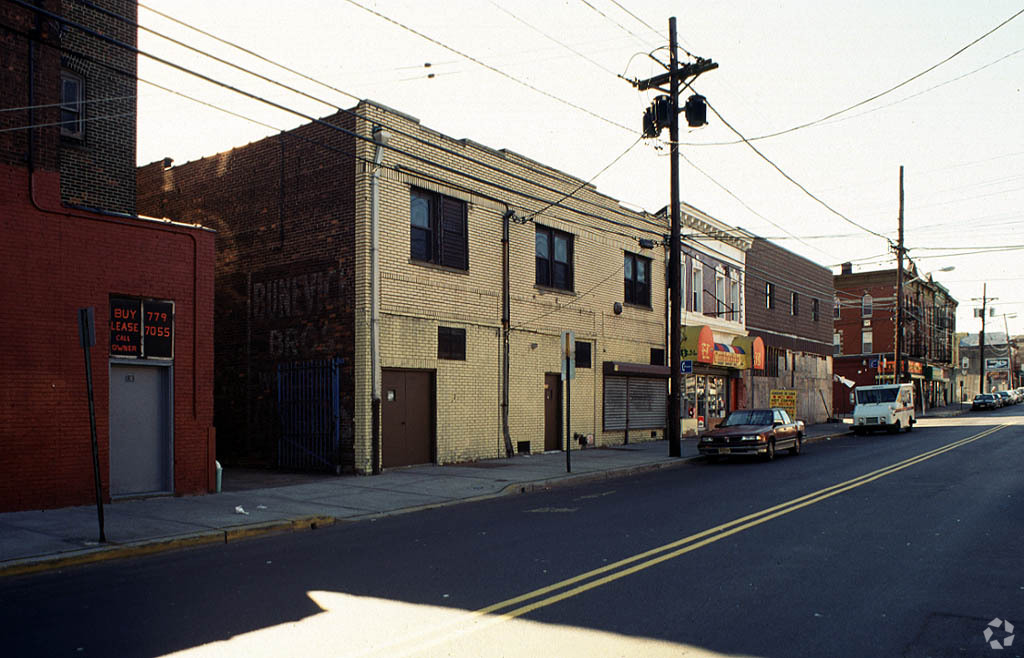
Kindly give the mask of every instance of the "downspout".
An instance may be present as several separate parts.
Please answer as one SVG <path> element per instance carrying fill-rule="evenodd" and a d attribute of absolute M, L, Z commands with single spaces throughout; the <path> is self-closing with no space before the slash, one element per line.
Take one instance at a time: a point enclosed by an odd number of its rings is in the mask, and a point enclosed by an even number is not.
<path fill-rule="evenodd" d="M 502 255 L 502 344 L 503 356 L 502 360 L 501 413 L 501 419 L 506 457 L 512 457 L 514 453 L 509 426 L 509 394 L 510 366 L 509 361 L 510 349 L 510 247 L 509 224 L 515 213 L 510 209 L 503 214 Z"/>
<path fill-rule="evenodd" d="M 381 398 L 381 380 L 379 350 L 380 295 L 379 278 L 379 178 L 384 149 L 390 138 L 390 133 L 378 125 L 373 128 L 373 137 L 376 144 L 371 179 L 371 216 L 370 273 L 371 307 L 370 329 L 371 337 L 370 361 L 371 369 L 371 430 L 372 474 L 380 474 L 382 465 L 381 452 L 381 420 L 380 416 Z"/>

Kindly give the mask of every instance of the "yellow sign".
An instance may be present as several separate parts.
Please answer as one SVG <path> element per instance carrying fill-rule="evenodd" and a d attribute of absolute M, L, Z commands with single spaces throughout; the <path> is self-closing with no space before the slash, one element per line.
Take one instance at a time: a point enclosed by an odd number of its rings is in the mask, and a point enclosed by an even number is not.
<path fill-rule="evenodd" d="M 744 354 L 715 350 L 713 353 L 713 365 L 741 369 L 746 368 L 746 358 Z"/>
<path fill-rule="evenodd" d="M 771 389 L 769 395 L 769 406 L 773 408 L 781 408 L 786 410 L 792 419 L 796 420 L 797 392 L 795 389 Z"/>

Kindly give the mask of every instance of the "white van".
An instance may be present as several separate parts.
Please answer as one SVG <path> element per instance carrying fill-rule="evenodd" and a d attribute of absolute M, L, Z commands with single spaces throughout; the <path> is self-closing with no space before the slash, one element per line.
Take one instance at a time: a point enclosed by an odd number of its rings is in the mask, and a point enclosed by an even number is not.
<path fill-rule="evenodd" d="M 860 386 L 855 389 L 855 406 L 853 416 L 853 430 L 856 435 L 874 430 L 885 429 L 891 432 L 897 432 L 903 429 L 910 431 L 916 422 L 913 388 L 912 384 L 888 384 L 884 385 Z"/>

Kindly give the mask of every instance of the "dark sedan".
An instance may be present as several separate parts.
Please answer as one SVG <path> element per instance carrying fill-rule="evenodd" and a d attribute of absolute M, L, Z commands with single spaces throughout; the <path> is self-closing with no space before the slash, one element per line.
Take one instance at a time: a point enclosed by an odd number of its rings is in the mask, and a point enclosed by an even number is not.
<path fill-rule="evenodd" d="M 697 448 L 702 455 L 726 456 L 748 454 L 761 455 L 770 460 L 774 458 L 777 450 L 788 449 L 793 454 L 799 454 L 804 434 L 804 422 L 792 420 L 785 409 L 744 409 L 733 411 L 715 428 L 702 434 Z"/>
<path fill-rule="evenodd" d="M 971 409 L 974 411 L 986 409 L 993 409 L 997 408 L 1001 405 L 994 395 L 990 394 L 979 394 L 974 397 Z"/>

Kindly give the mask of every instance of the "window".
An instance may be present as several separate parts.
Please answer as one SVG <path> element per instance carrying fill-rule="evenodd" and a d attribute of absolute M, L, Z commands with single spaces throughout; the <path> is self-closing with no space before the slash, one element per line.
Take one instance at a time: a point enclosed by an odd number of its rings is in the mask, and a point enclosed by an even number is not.
<path fill-rule="evenodd" d="M 812 301 L 812 319 L 815 323 L 819 321 L 819 301 L 816 297 Z"/>
<path fill-rule="evenodd" d="M 797 292 L 791 292 L 791 316 L 799 316 L 799 298 Z"/>
<path fill-rule="evenodd" d="M 642 256 L 626 253 L 624 262 L 625 302 L 632 304 L 651 307 L 650 295 L 650 259 Z"/>
<path fill-rule="evenodd" d="M 573 235 L 564 232 L 538 225 L 536 229 L 536 284 L 540 286 L 547 286 L 563 290 L 573 290 Z"/>
<path fill-rule="evenodd" d="M 67 71 L 61 72 L 60 115 L 61 136 L 80 140 L 84 138 L 84 105 L 85 95 L 83 78 Z"/>
<path fill-rule="evenodd" d="M 591 343 L 583 341 L 575 341 L 575 367 L 580 368 L 592 368 L 592 356 Z"/>
<path fill-rule="evenodd" d="M 438 326 L 438 359 L 457 360 L 466 361 L 466 332 L 464 328 L 457 328 Z"/>
<path fill-rule="evenodd" d="M 766 309 L 773 309 L 774 305 L 774 287 L 772 283 L 766 281 L 765 288 L 765 299 Z"/>
<path fill-rule="evenodd" d="M 841 316 L 841 308 L 840 301 L 837 296 L 834 300 L 834 313 L 833 317 L 838 320 Z"/>
<path fill-rule="evenodd" d="M 871 317 L 873 311 L 872 306 L 873 301 L 871 295 L 865 294 L 862 299 L 862 317 Z"/>
<path fill-rule="evenodd" d="M 862 346 L 861 353 L 866 354 L 873 352 L 873 338 L 871 329 L 862 329 Z"/>
<path fill-rule="evenodd" d="M 666 365 L 665 360 L 665 350 L 662 348 L 650 348 L 650 365 Z"/>
<path fill-rule="evenodd" d="M 698 313 L 703 313 L 703 283 L 702 268 L 695 259 L 692 266 L 691 283 L 691 311 Z"/>
<path fill-rule="evenodd" d="M 837 356 L 842 354 L 842 334 L 839 332 L 835 332 L 833 335 L 833 355 Z"/>
<path fill-rule="evenodd" d="M 467 202 L 428 191 L 414 188 L 411 192 L 410 207 L 410 255 L 412 259 L 468 271 Z"/>
<path fill-rule="evenodd" d="M 730 283 L 730 300 L 731 310 L 730 319 L 736 322 L 742 322 L 742 310 L 740 304 L 740 280 L 737 278 L 733 278 Z"/>
<path fill-rule="evenodd" d="M 727 317 L 727 305 L 725 276 L 723 272 L 716 270 L 715 277 L 715 295 L 716 317 L 722 318 Z"/>

